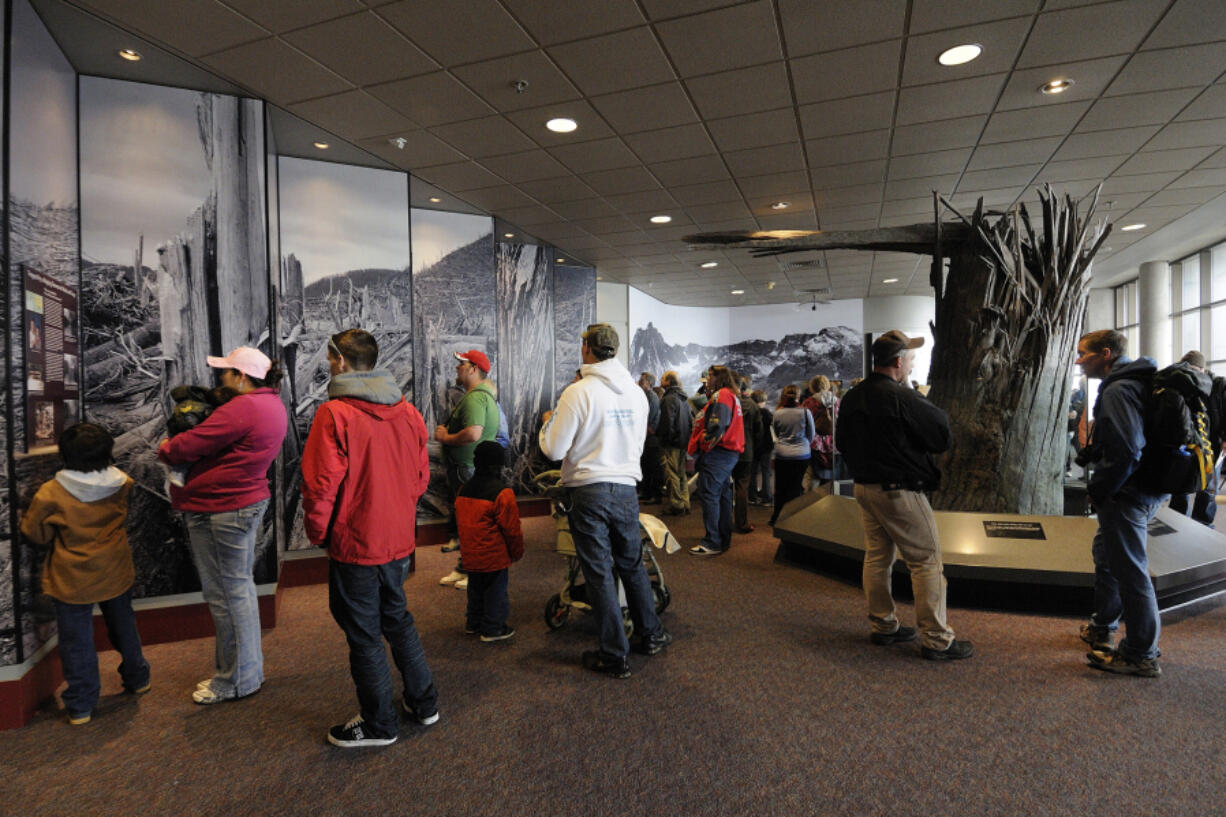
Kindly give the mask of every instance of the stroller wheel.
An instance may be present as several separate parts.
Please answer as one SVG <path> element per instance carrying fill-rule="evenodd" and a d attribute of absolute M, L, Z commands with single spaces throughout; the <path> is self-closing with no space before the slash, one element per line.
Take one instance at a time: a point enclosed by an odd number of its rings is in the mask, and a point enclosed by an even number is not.
<path fill-rule="evenodd" d="M 623 623 L 626 636 L 628 640 L 633 635 L 634 629 L 634 624 L 627 607 L 622 607 Z"/>
<path fill-rule="evenodd" d="M 651 586 L 656 613 L 661 615 L 668 606 L 671 600 L 671 594 L 667 587 L 659 584 L 653 583 Z"/>
<path fill-rule="evenodd" d="M 556 630 L 565 625 L 570 613 L 570 607 L 562 604 L 560 594 L 553 594 L 546 603 L 544 616 L 547 626 L 552 630 Z"/>

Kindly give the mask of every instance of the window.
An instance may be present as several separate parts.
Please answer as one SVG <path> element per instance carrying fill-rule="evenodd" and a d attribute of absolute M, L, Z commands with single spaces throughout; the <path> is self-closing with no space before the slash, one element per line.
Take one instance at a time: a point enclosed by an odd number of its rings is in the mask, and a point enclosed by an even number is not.
<path fill-rule="evenodd" d="M 1210 368 L 1218 374 L 1226 374 L 1226 241 L 1190 255 L 1172 265 L 1173 337 L 1173 356 L 1176 360 L 1189 350 L 1197 349 L 1206 355 Z"/>

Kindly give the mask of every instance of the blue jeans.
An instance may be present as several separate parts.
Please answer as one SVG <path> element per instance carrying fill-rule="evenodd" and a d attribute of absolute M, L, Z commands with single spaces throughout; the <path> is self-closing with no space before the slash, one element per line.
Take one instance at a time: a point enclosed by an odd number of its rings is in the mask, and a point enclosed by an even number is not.
<path fill-rule="evenodd" d="M 740 452 L 718 447 L 701 455 L 696 467 L 699 473 L 698 487 L 703 513 L 705 532 L 702 544 L 708 548 L 716 550 L 727 550 L 731 543 L 733 495 L 733 488 L 730 480 L 731 474 L 740 457 Z"/>
<path fill-rule="evenodd" d="M 571 508 L 568 516 L 570 529 L 587 587 L 588 600 L 598 621 L 600 653 L 608 658 L 623 659 L 629 652 L 615 577 L 621 581 L 636 631 L 646 636 L 658 636 L 664 631 L 655 610 L 650 581 L 642 560 L 642 547 L 638 517 L 639 509 L 635 486 L 612 483 L 596 483 L 572 488 L 569 493 Z"/>
<path fill-rule="evenodd" d="M 404 701 L 418 717 L 426 717 L 437 712 L 437 694 L 413 617 L 407 609 L 403 585 L 408 576 L 409 556 L 380 565 L 358 565 L 329 560 L 329 607 L 334 619 L 345 634 L 349 649 L 350 670 L 356 687 L 361 717 L 377 737 L 392 737 L 399 734 L 399 717 L 393 702 L 393 685 L 383 640 L 387 640 L 404 684 Z"/>
<path fill-rule="evenodd" d="M 509 570 L 505 568 L 494 572 L 469 572 L 469 584 L 467 590 L 466 629 L 490 636 L 501 634 L 506 626 L 509 614 L 508 584 Z"/>
<path fill-rule="evenodd" d="M 773 503 L 773 499 L 771 483 L 773 448 L 755 455 L 749 490 L 751 501 Z"/>
<path fill-rule="evenodd" d="M 55 600 L 55 605 L 59 638 L 59 652 L 64 677 L 68 685 L 62 696 L 64 706 L 71 715 L 83 715 L 92 712 L 98 701 L 100 690 L 100 679 L 93 624 L 93 604 L 75 604 Z M 129 590 L 118 597 L 99 603 L 111 644 L 121 654 L 122 660 L 118 670 L 126 690 L 135 690 L 149 683 L 150 667 L 144 658 L 131 604 L 131 594 Z"/>
<path fill-rule="evenodd" d="M 185 517 L 194 561 L 200 578 L 204 599 L 208 603 L 216 634 L 214 675 L 210 682 L 213 691 L 225 696 L 232 691 L 240 697 L 256 692 L 264 682 L 260 616 L 253 574 L 256 537 L 269 500 L 265 499 L 238 510 L 214 513 L 186 512 Z"/>
<path fill-rule="evenodd" d="M 1092 544 L 1092 554 L 1095 567 L 1094 607 L 1090 623 L 1102 633 L 1117 630 L 1121 618 L 1126 626 L 1126 636 L 1116 648 L 1129 661 L 1140 661 L 1157 657 L 1160 621 L 1155 592 L 1148 571 L 1147 549 L 1147 525 L 1167 497 L 1134 493 L 1128 488 L 1107 500 L 1095 502 L 1099 525 Z"/>

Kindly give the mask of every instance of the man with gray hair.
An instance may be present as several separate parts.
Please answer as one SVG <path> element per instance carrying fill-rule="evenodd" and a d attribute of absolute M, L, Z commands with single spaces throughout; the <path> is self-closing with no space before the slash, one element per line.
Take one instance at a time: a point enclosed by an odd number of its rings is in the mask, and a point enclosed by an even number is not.
<path fill-rule="evenodd" d="M 546 412 L 538 442 L 548 460 L 562 460 L 562 484 L 567 490 L 570 530 L 587 586 L 588 600 L 599 623 L 599 649 L 582 653 L 583 667 L 620 679 L 631 677 L 627 656 L 629 651 L 616 581 L 620 578 L 636 632 L 642 633 L 638 651 L 655 656 L 672 641 L 655 611 L 652 589 L 643 561 L 635 483 L 641 478 L 640 460 L 646 431 L 648 408 L 646 395 L 615 356 L 619 342 L 615 329 L 605 322 L 590 325 L 582 335 L 582 379 L 565 388 L 554 411 Z"/>

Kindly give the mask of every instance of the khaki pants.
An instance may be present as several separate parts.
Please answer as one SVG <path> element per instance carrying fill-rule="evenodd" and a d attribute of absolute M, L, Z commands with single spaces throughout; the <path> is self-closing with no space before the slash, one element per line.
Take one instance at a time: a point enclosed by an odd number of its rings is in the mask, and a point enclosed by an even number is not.
<path fill-rule="evenodd" d="M 690 508 L 688 477 L 686 473 L 686 463 L 687 457 L 685 449 L 679 448 L 661 447 L 660 452 L 660 457 L 664 478 L 664 501 L 673 512 L 688 512 Z"/>
<path fill-rule="evenodd" d="M 891 590 L 892 567 L 899 554 L 910 570 L 919 633 L 922 645 L 937 650 L 945 650 L 954 639 L 954 633 L 946 624 L 946 587 L 935 520 L 928 499 L 923 493 L 905 490 L 885 491 L 878 485 L 863 485 L 856 483 L 855 496 L 860 507 L 865 536 L 865 554 L 862 579 L 874 633 L 894 632 L 899 626 Z"/>

